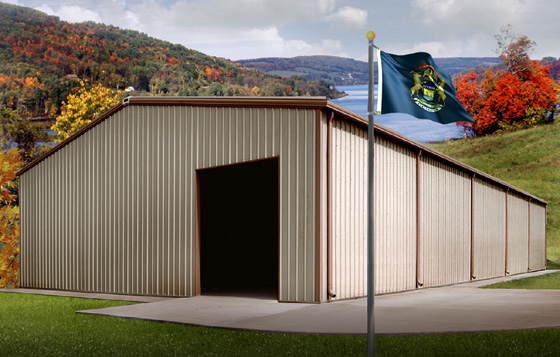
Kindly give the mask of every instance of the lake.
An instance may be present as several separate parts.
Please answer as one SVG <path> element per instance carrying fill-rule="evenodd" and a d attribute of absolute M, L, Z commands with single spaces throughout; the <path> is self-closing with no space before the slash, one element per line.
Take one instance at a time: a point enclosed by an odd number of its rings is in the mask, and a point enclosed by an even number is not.
<path fill-rule="evenodd" d="M 395 113 L 391 114 L 375 115 L 375 121 L 400 133 L 415 140 L 423 143 L 438 142 L 464 137 L 464 132 L 462 128 L 453 123 L 444 125 L 430 120 L 418 119 L 407 114 Z M 351 86 L 337 86 L 337 89 L 346 92 L 348 96 L 338 99 L 332 101 L 367 118 L 368 85 L 353 85 Z M 377 86 L 375 86 L 374 100 L 377 100 Z"/>

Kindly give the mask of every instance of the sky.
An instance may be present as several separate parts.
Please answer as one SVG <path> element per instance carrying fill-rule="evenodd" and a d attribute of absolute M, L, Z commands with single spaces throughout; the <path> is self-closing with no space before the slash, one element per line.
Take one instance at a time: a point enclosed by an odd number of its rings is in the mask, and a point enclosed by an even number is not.
<path fill-rule="evenodd" d="M 156 38 L 183 45 L 210 55 L 234 60 L 267 57 L 293 57 L 303 55 L 332 55 L 367 61 L 367 31 L 372 30 L 377 34 L 375 44 L 385 51 L 396 54 L 403 54 L 420 51 L 430 52 L 433 57 L 495 57 L 496 43 L 495 36 L 503 26 L 510 24 L 518 34 L 526 35 L 537 44 L 531 57 L 537 60 L 547 56 L 560 57 L 560 3 L 556 0 L 389 0 L 385 1 L 363 0 L 100 0 L 0 0 L 8 3 L 34 8 L 69 22 L 93 21 L 139 31 Z"/>

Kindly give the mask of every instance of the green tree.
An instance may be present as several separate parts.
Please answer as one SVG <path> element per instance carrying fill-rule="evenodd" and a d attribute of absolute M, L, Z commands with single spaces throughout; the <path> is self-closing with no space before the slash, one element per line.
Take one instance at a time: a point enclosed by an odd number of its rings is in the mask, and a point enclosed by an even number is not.
<path fill-rule="evenodd" d="M 49 141 L 48 136 L 45 132 L 46 127 L 44 125 L 32 122 L 19 116 L 16 111 L 0 105 L 0 134 L 2 138 L 2 146 L 7 149 L 15 144 L 19 152 L 21 159 L 25 162 L 30 162 L 41 153 L 47 148 L 38 143 Z"/>

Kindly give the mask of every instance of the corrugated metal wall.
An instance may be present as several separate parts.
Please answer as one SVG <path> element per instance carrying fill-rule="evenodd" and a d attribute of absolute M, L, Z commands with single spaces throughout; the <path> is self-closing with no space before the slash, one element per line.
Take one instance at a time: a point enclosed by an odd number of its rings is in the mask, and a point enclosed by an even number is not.
<path fill-rule="evenodd" d="M 528 233 L 529 213 L 527 200 L 518 195 L 509 192 L 508 195 L 507 219 L 508 223 L 507 227 L 508 231 L 507 237 L 508 241 L 507 248 L 507 271 L 511 274 L 515 274 L 527 272 L 528 268 Z"/>
<path fill-rule="evenodd" d="M 528 217 L 529 198 L 512 193 L 501 185 L 476 175 L 418 148 L 409 148 L 381 133 L 375 137 L 375 284 L 376 294 L 415 289 L 417 281 L 423 288 L 470 281 L 472 275 L 478 280 L 506 275 L 506 268 L 512 274 L 526 272 L 529 255 L 535 260 L 535 270 L 545 268 L 545 206 L 534 203 L 530 204 L 534 217 Z M 337 299 L 366 296 L 366 252 L 367 229 L 365 222 L 367 171 L 367 128 L 335 116 L 332 126 L 331 138 L 333 188 L 331 193 L 332 216 L 330 220 L 333 238 L 331 268 L 333 272 L 332 287 Z M 537 228 L 529 230 L 536 238 L 529 243 L 534 251 L 528 252 L 528 222 L 534 220 Z M 509 239 L 506 253 L 506 214 L 508 222 Z M 356 187 L 356 183 L 363 184 L 364 188 Z"/>
<path fill-rule="evenodd" d="M 361 127 L 345 120 L 335 119 L 333 123 L 332 138 L 332 210 L 333 214 L 331 222 L 333 232 L 332 261 L 333 276 L 332 289 L 338 299 L 367 295 L 366 246 L 367 224 L 367 132 Z M 416 159 L 413 151 L 380 137 L 376 137 L 375 158 L 375 196 L 377 209 L 375 218 L 376 252 L 376 268 L 375 285 L 376 293 L 382 293 L 412 289 L 416 283 Z"/>
<path fill-rule="evenodd" d="M 416 185 L 417 173 L 416 156 L 413 150 L 404 147 L 381 137 L 376 137 L 375 156 L 375 235 L 375 293 L 382 293 L 407 290 L 416 288 L 416 212 L 417 207 L 416 202 L 417 189 Z M 362 197 L 366 201 L 366 193 Z"/>
<path fill-rule="evenodd" d="M 504 189 L 478 178 L 474 180 L 473 205 L 474 205 L 473 230 L 473 274 L 478 280 L 487 278 L 501 276 L 505 275 L 506 231 L 506 193 Z"/>
<path fill-rule="evenodd" d="M 546 267 L 546 206 L 544 206 L 532 201 L 529 203 L 530 209 L 530 220 L 529 239 L 530 243 L 529 248 L 529 269 L 533 271 L 545 269 Z"/>
<path fill-rule="evenodd" d="M 331 259 L 332 275 L 331 290 L 337 294 L 336 298 L 344 298 L 367 295 L 366 279 L 367 275 L 366 267 L 367 263 L 365 234 L 367 227 L 366 193 L 367 181 L 367 133 L 358 126 L 348 121 L 333 119 L 330 142 L 332 157 L 330 161 L 331 169 L 331 221 Z"/>
<path fill-rule="evenodd" d="M 420 259 L 419 270 L 419 283 L 426 287 L 436 286 L 464 282 L 470 280 L 471 232 L 471 179 L 467 174 L 440 161 L 425 157 L 421 157 L 420 173 L 420 222 L 419 253 Z"/>
<path fill-rule="evenodd" d="M 21 285 L 27 287 L 142 294 L 191 296 L 195 294 L 196 250 L 196 169 L 274 157 L 280 159 L 280 268 L 279 299 L 289 301 L 313 301 L 315 278 L 315 136 L 316 110 L 194 107 L 176 106 L 128 106 L 93 128 L 21 176 L 22 196 L 22 251 Z"/>

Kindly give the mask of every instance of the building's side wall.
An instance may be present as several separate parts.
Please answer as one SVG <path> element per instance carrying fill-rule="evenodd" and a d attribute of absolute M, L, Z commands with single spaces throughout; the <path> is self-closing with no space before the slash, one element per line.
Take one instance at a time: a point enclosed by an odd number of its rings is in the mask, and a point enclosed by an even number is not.
<path fill-rule="evenodd" d="M 331 166 L 332 189 L 330 194 L 332 216 L 331 220 L 332 248 L 332 292 L 336 294 L 336 300 L 367 295 L 367 239 L 367 132 L 361 127 L 353 123 L 335 118 L 333 122 L 330 142 L 332 155 Z M 375 284 L 376 293 L 382 293 L 414 289 L 416 282 L 416 160 L 413 151 L 380 137 L 376 137 L 375 150 L 375 204 L 377 208 L 375 218 L 375 263 L 376 267 Z"/>
<path fill-rule="evenodd" d="M 546 206 L 544 206 L 535 202 L 529 202 L 530 210 L 530 223 L 529 238 L 530 242 L 529 249 L 529 269 L 533 271 L 546 269 Z"/>
<path fill-rule="evenodd" d="M 379 134 L 375 139 L 375 290 L 377 294 L 411 290 L 419 286 L 430 287 L 503 276 L 509 268 L 510 275 L 527 271 L 527 263 L 535 270 L 544 269 L 546 261 L 545 206 L 531 202 L 530 198 L 512 192 L 500 185 L 461 169 L 430 153 L 407 147 Z M 328 225 L 332 241 L 327 270 L 332 272 L 329 284 L 337 299 L 353 298 L 367 295 L 367 225 L 367 128 L 336 117 L 333 121 L 329 139 L 330 167 L 324 169 L 332 182 L 327 194 L 331 214 Z"/>
<path fill-rule="evenodd" d="M 419 270 L 419 283 L 425 287 L 429 287 L 464 282 L 470 280 L 471 218 L 471 179 L 466 173 L 431 158 L 421 157 L 420 166 L 420 185 L 419 255 L 420 259 Z"/>
<path fill-rule="evenodd" d="M 504 189 L 486 181 L 475 178 L 474 183 L 473 204 L 474 208 L 473 213 L 473 276 L 477 279 L 482 279 L 501 276 L 505 275 L 506 231 L 506 193 Z"/>
<path fill-rule="evenodd" d="M 25 287 L 76 290 L 136 294 L 191 296 L 196 294 L 196 169 L 205 168 L 279 156 L 280 228 L 280 260 L 279 299 L 287 301 L 314 301 L 315 275 L 315 142 L 316 110 L 236 108 L 130 106 L 121 110 L 22 175 L 22 248 L 21 284 Z"/>
<path fill-rule="evenodd" d="M 528 271 L 528 257 L 529 219 L 529 208 L 527 200 L 520 196 L 510 192 L 508 195 L 507 219 L 508 223 L 507 242 L 507 271 L 511 274 L 516 274 L 523 273 Z"/>

